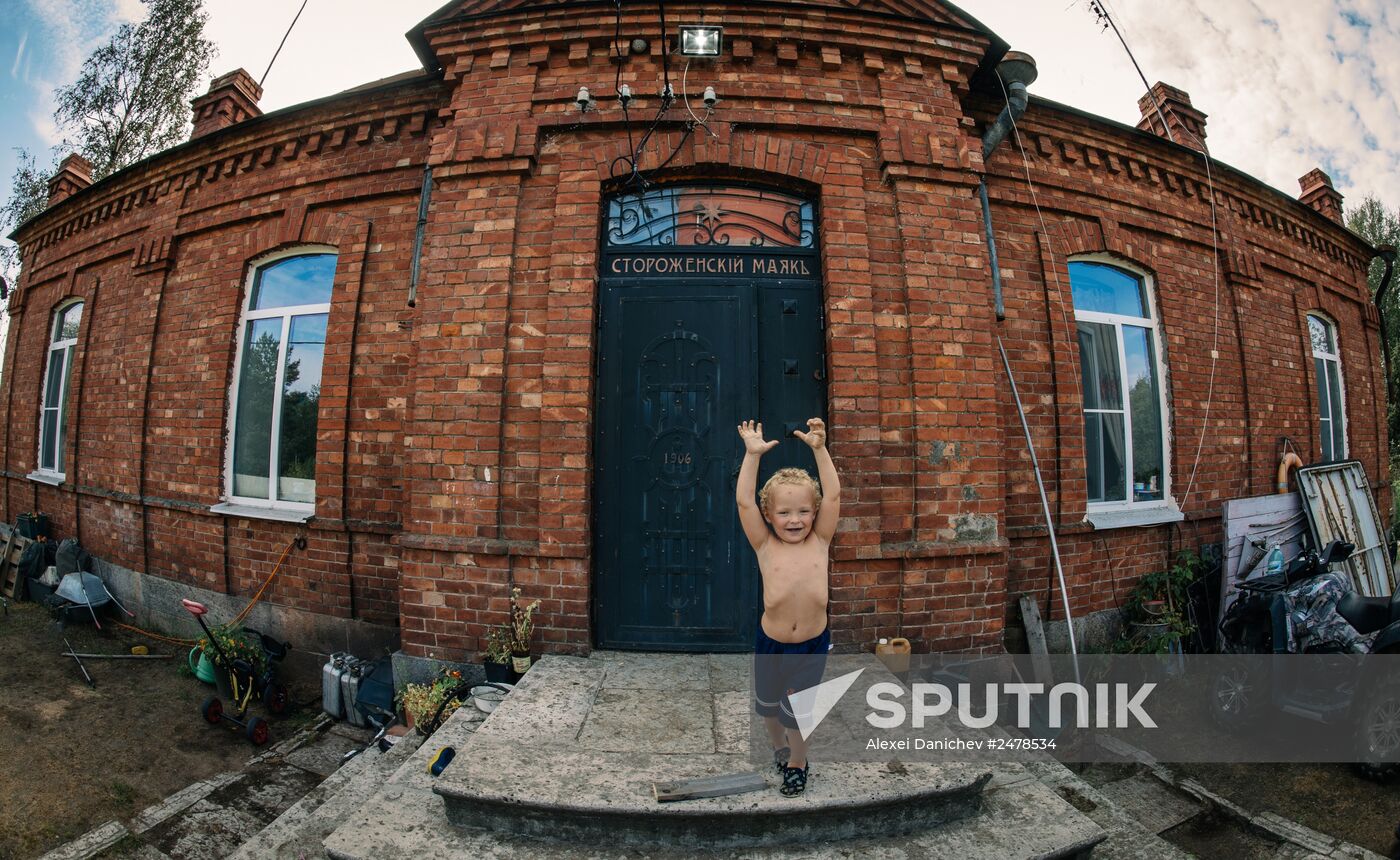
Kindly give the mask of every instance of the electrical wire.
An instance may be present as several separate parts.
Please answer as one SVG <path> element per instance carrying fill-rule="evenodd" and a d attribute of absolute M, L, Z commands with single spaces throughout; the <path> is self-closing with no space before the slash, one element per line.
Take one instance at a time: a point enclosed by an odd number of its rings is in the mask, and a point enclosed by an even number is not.
<path fill-rule="evenodd" d="M 284 549 L 272 571 L 249 602 L 225 627 L 231 628 L 239 625 L 246 619 L 280 571 L 290 551 L 301 538 L 292 538 Z M 145 636 L 154 640 L 185 646 L 195 646 L 199 640 L 165 636 L 133 625 L 116 622 L 116 626 Z"/>
<path fill-rule="evenodd" d="M 711 137 L 718 138 L 717 134 L 708 127 L 708 121 L 713 113 L 713 108 L 707 108 L 704 120 L 695 114 L 688 101 L 687 79 L 690 62 L 688 57 L 683 69 L 681 93 L 684 105 L 694 124 L 704 129 Z"/>
<path fill-rule="evenodd" d="M 1219 243 L 1217 209 L 1210 154 L 1204 140 L 1183 125 L 1183 132 L 1193 140 L 1201 152 L 1205 166 L 1211 215 L 1212 263 L 1214 296 L 1211 365 L 1200 433 L 1186 489 L 1180 506 L 1185 507 L 1192 495 L 1205 439 L 1208 432 L 1219 353 L 1219 316 L 1220 296 Z M 1106 0 L 1090 0 L 1090 7 L 1102 22 L 1106 22 L 1111 27 L 1131 61 L 1150 97 L 1168 140 L 1176 142 L 1162 107 L 1126 40 L 1106 5 Z"/>
<path fill-rule="evenodd" d="M 259 81 L 259 87 L 261 88 L 267 76 L 280 53 L 286 41 L 305 8 L 309 0 L 303 0 L 302 4 L 279 44 L 262 77 Z"/>

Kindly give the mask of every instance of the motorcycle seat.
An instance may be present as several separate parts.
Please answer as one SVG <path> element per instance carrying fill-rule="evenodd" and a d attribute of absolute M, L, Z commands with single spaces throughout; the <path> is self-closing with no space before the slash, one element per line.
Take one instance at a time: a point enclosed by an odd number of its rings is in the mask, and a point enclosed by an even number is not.
<path fill-rule="evenodd" d="M 1390 597 L 1363 597 L 1354 592 L 1350 592 L 1338 601 L 1337 611 L 1356 631 L 1364 635 L 1379 631 L 1391 623 Z"/>

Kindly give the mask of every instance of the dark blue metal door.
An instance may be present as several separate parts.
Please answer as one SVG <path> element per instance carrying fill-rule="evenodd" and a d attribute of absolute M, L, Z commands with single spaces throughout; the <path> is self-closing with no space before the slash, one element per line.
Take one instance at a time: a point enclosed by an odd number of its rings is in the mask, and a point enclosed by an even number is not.
<path fill-rule="evenodd" d="M 751 646 L 760 603 L 756 563 L 737 520 L 733 489 L 743 451 L 734 428 L 747 417 L 762 420 L 770 439 L 783 435 L 812 415 L 824 415 L 824 366 L 820 295 L 809 205 L 792 236 L 805 233 L 805 245 L 729 244 L 736 194 L 718 197 L 690 190 L 663 199 L 664 216 L 631 220 L 614 202 L 608 233 L 614 239 L 618 224 L 641 232 L 643 241 L 605 244 L 600 285 L 598 402 L 595 430 L 595 631 L 599 647 L 704 651 L 743 650 Z M 787 464 L 812 469 L 811 455 L 800 441 L 789 438 L 764 458 L 760 481 Z M 753 195 L 771 210 L 775 197 Z M 702 228 L 710 241 L 692 241 Z"/>

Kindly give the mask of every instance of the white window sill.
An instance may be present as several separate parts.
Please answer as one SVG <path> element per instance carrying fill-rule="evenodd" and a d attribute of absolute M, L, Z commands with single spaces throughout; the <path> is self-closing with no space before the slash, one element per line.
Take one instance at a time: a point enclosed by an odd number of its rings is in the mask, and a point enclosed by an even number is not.
<path fill-rule="evenodd" d="M 1152 526 L 1184 521 L 1184 515 L 1174 503 L 1108 510 L 1091 510 L 1086 513 L 1086 518 L 1093 526 L 1095 530 L 1105 530 L 1121 528 Z"/>
<path fill-rule="evenodd" d="M 264 507 L 227 502 L 223 502 L 209 507 L 212 513 L 228 516 L 296 523 L 304 523 L 313 516 L 313 512 L 280 508 Z"/>
<path fill-rule="evenodd" d="M 58 474 L 38 471 L 34 471 L 25 476 L 30 480 L 53 486 L 59 486 L 64 483 L 66 476 Z"/>

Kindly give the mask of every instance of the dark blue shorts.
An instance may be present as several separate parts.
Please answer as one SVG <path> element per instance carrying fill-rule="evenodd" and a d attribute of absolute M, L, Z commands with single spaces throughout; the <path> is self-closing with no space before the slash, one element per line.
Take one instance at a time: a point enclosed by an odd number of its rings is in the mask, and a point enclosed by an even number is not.
<path fill-rule="evenodd" d="M 755 696 L 755 712 L 762 717 L 776 716 L 781 724 L 788 728 L 796 728 L 797 724 L 793 706 L 789 698 L 790 694 L 813 687 L 821 682 L 831 641 L 829 628 L 812 639 L 797 643 L 778 642 L 767 635 L 759 624 L 756 636 L 754 668 Z"/>

